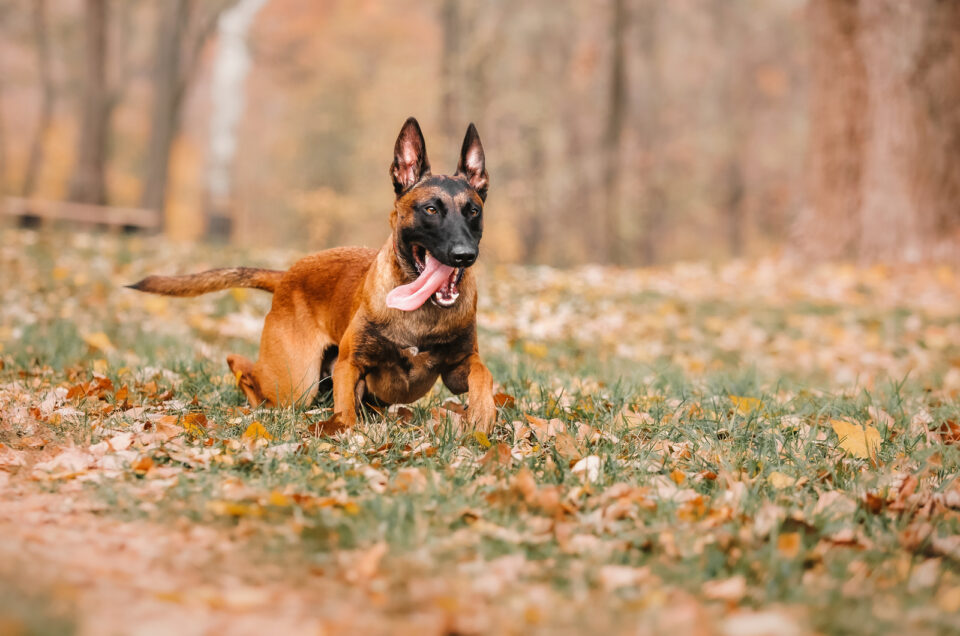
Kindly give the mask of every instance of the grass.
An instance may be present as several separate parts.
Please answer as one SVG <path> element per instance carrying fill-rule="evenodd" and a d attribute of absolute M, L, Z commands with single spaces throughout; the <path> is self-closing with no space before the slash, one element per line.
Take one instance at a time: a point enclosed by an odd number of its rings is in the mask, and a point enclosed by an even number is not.
<path fill-rule="evenodd" d="M 5 298 L 0 321 L 5 367 L 0 373 L 1 442 L 16 450 L 31 436 L 49 436 L 51 449 L 72 443 L 86 449 L 128 431 L 135 437 L 125 456 L 108 451 L 78 476 L 48 479 L 34 469 L 38 487 L 56 492 L 80 481 L 82 496 L 101 502 L 109 515 L 140 522 L 201 525 L 242 543 L 250 560 L 287 564 L 290 580 L 313 573 L 374 595 L 370 612 L 401 625 L 421 613 L 439 613 L 461 631 L 636 629 L 667 631 L 704 623 L 731 634 L 746 620 L 823 633 L 942 633 L 960 629 L 960 516 L 955 498 L 960 454 L 944 424 L 959 419 L 950 295 L 955 283 L 934 271 L 918 290 L 894 271 L 782 268 L 793 280 L 764 282 L 769 263 L 723 270 L 684 267 L 643 273 L 606 271 L 603 286 L 575 272 L 492 268 L 486 271 L 480 345 L 502 391 L 516 402 L 500 410 L 500 426 L 489 438 L 458 429 L 450 394 L 440 388 L 409 410 L 371 415 L 354 434 L 316 440 L 305 433 L 310 423 L 330 417 L 329 399 L 302 409 L 248 410 L 226 371 L 222 356 L 230 350 L 255 355 L 257 318 L 268 308 L 269 297 L 229 293 L 187 301 L 160 301 L 121 290 L 117 284 L 198 260 L 188 249 L 101 237 L 69 239 L 8 231 L 2 234 Z M 852 454 L 832 426 L 838 420 L 876 429 L 882 442 L 869 457 Z M 110 380 L 110 388 L 40 406 L 53 389 L 91 382 L 96 373 Z M 204 267 L 252 260 L 240 251 L 203 249 Z M 149 435 L 165 415 L 177 433 L 160 441 Z M 276 267 L 287 254 L 264 259 Z"/>

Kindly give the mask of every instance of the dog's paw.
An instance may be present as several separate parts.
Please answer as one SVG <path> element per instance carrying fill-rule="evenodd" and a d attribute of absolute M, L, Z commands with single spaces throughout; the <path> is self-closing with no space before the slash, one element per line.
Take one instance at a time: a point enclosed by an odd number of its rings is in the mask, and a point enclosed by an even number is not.
<path fill-rule="evenodd" d="M 468 420 L 475 430 L 488 434 L 492 431 L 496 423 L 497 412 L 492 395 L 491 395 L 468 406 L 467 415 Z"/>

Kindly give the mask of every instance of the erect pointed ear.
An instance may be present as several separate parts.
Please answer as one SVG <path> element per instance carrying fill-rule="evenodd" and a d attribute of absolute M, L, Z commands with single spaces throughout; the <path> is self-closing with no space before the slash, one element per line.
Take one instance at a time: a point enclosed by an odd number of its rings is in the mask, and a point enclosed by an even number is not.
<path fill-rule="evenodd" d="M 480 195 L 481 199 L 485 201 L 489 180 L 485 165 L 484 151 L 476 127 L 470 122 L 466 132 L 461 151 L 456 174 L 465 176 L 468 182 Z"/>
<path fill-rule="evenodd" d="M 395 191 L 398 196 L 413 186 L 425 176 L 430 175 L 430 166 L 425 147 L 425 141 L 416 118 L 410 117 L 405 122 L 396 141 L 394 153 L 394 158 L 391 168 L 391 174 Z"/>

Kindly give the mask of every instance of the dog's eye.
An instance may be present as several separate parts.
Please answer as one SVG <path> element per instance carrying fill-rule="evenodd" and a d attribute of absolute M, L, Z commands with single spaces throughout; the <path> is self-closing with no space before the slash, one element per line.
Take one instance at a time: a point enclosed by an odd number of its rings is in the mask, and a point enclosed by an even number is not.
<path fill-rule="evenodd" d="M 480 213 L 480 209 L 475 207 L 470 209 L 469 216 L 472 218 L 478 217 Z"/>
<path fill-rule="evenodd" d="M 430 215 L 434 215 L 437 213 L 437 209 L 433 206 L 428 206 L 424 208 L 426 213 Z"/>

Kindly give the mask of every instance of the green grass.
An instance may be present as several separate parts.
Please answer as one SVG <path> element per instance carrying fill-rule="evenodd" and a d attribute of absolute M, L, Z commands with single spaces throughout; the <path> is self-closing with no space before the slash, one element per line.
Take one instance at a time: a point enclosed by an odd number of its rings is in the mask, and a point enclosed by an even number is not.
<path fill-rule="evenodd" d="M 846 302 L 809 298 L 718 297 L 709 281 L 690 291 L 681 272 L 659 272 L 684 292 L 675 296 L 655 288 L 581 292 L 572 274 L 533 290 L 530 270 L 489 271 L 481 317 L 481 348 L 501 390 L 516 398 L 488 440 L 458 429 L 432 412 L 451 395 L 439 389 L 413 407 L 409 419 L 371 414 L 354 435 L 318 440 L 305 433 L 310 423 L 330 417 L 329 399 L 307 408 L 246 411 L 222 360 L 228 350 L 255 355 L 256 336 L 222 336 L 217 329 L 267 311 L 269 297 L 220 295 L 153 306 L 117 286 L 167 262 L 187 263 L 191 254 L 165 246 L 150 248 L 116 239 L 90 239 L 88 248 L 45 249 L 41 243 L 11 257 L 25 235 L 7 231 L 2 238 L 26 289 L 4 280 L 8 295 L 2 315 L 5 407 L 37 405 L 51 388 L 90 380 L 95 368 L 112 380 L 114 391 L 64 403 L 80 412 L 71 416 L 43 415 L 36 421 L 60 440 L 93 445 L 121 431 L 142 431 L 144 416 L 102 411 L 126 385 L 129 403 L 159 414 L 204 413 L 205 428 L 134 449 L 153 463 L 147 472 L 129 465 L 110 477 L 84 483 L 88 495 L 108 503 L 108 514 L 163 523 L 190 522 L 244 535 L 254 558 L 349 575 L 341 555 L 388 546 L 377 574 L 390 600 L 374 611 L 399 615 L 451 601 L 415 592 L 417 581 L 449 580 L 448 594 L 460 604 L 484 604 L 537 628 L 599 629 L 665 625 L 676 608 L 703 607 L 703 620 L 721 621 L 737 608 L 776 611 L 819 633 L 940 633 L 958 630 L 959 555 L 933 540 L 960 535 L 960 513 L 942 498 L 958 489 L 959 451 L 935 435 L 940 423 L 960 418 L 960 404 L 944 380 L 954 365 L 955 347 L 941 339 L 953 327 L 950 318 L 905 296 L 871 305 L 862 301 L 887 289 L 865 274 Z M 532 327 L 484 325 L 484 317 L 523 315 L 522 302 L 538 298 L 561 309 L 578 293 L 563 327 L 545 336 Z M 829 420 L 874 425 L 883 440 L 872 461 L 845 452 Z M 523 434 L 528 417 L 559 420 L 560 435 Z M 717 599 L 706 582 L 743 577 L 743 592 Z M 613 585 L 610 565 L 649 569 L 636 583 Z M 915 500 L 897 509 L 897 481 L 910 474 L 918 480 Z M 0 428 L 0 441 L 12 447 L 29 431 L 20 423 Z M 616 330 L 589 326 L 616 311 L 627 317 Z M 256 443 L 243 435 L 256 420 L 273 439 Z M 599 470 L 592 481 L 573 467 L 594 456 Z M 204 250 L 207 260 L 220 264 L 248 256 Z M 110 338 L 108 351 L 87 344 L 97 331 Z M 889 376 L 872 355 L 910 371 Z M 505 573 L 497 565 L 520 555 L 524 567 Z M 500 444 L 516 456 L 500 464 L 493 457 Z M 637 343 L 657 344 L 652 354 L 623 347 Z M 636 328 L 634 320 L 653 315 L 664 321 Z M 813 342 L 816 364 L 800 364 Z M 283 444 L 299 444 L 297 451 L 275 457 Z M 57 279 L 57 267 L 69 268 L 71 276 Z M 931 423 L 914 422 L 925 411 Z"/>

